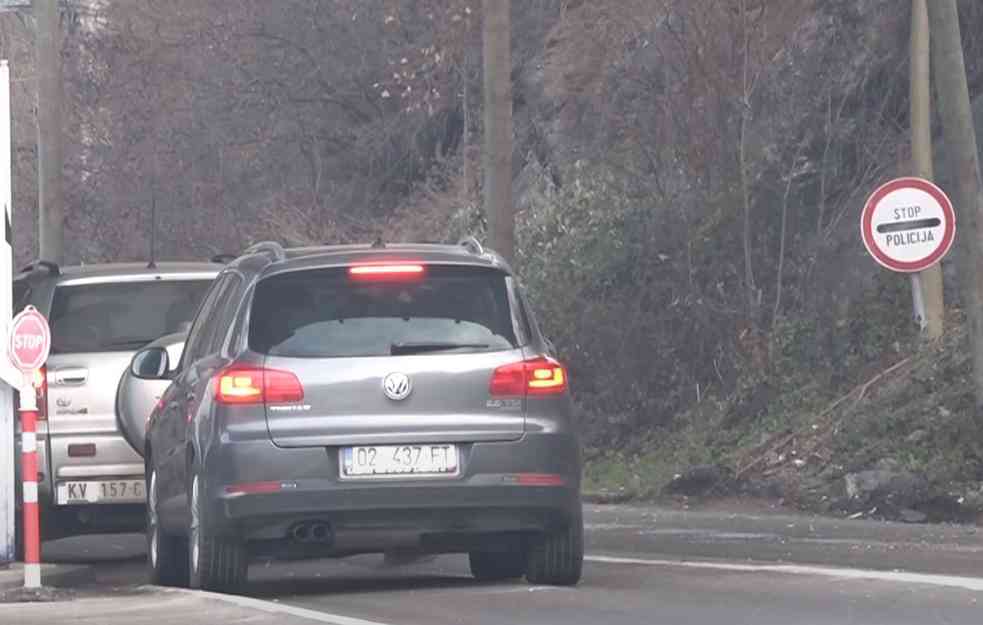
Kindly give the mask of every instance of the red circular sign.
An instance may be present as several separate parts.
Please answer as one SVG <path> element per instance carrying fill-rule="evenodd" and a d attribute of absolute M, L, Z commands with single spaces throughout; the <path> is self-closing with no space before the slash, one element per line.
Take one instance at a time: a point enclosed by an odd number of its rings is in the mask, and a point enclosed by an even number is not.
<path fill-rule="evenodd" d="M 945 256 L 953 244 L 955 233 L 955 214 L 951 201 L 941 189 L 929 181 L 920 178 L 906 177 L 890 181 L 877 189 L 869 198 L 864 208 L 861 223 L 862 238 L 866 248 L 878 263 L 891 270 L 901 272 L 917 272 L 928 268 Z"/>
<path fill-rule="evenodd" d="M 14 318 L 11 327 L 8 350 L 11 362 L 18 369 L 25 372 L 30 372 L 38 369 L 44 365 L 48 358 L 51 342 L 50 328 L 46 319 L 42 314 L 32 307 L 28 307 Z"/>

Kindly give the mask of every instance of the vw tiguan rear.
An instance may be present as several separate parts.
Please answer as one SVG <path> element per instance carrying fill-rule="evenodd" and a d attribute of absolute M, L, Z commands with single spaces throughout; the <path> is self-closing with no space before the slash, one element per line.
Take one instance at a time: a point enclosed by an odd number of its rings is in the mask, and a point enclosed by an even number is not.
<path fill-rule="evenodd" d="M 411 245 L 325 247 L 285 251 L 276 244 L 259 244 L 228 266 L 214 283 L 191 330 L 173 382 L 150 419 L 147 444 L 148 536 L 152 577 L 159 582 L 230 591 L 245 581 L 251 556 L 316 557 L 407 551 L 413 553 L 469 553 L 473 575 L 484 580 L 526 577 L 532 583 L 571 585 L 580 579 L 583 552 L 579 444 L 572 425 L 567 374 L 548 349 L 514 276 L 503 260 L 471 240 L 459 246 Z M 137 354 L 133 373 L 148 377 L 169 375 L 166 351 L 156 347 Z"/>

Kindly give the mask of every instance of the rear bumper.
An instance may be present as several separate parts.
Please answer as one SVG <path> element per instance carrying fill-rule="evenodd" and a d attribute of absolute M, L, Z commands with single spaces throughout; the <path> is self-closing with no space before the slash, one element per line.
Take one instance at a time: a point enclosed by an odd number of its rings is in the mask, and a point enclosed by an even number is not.
<path fill-rule="evenodd" d="M 39 424 L 37 447 L 38 484 L 42 537 L 46 540 L 85 534 L 143 531 L 145 519 L 144 505 L 135 503 L 125 503 L 58 506 L 57 500 L 58 483 L 67 481 L 144 480 L 143 467 L 133 460 L 142 461 L 119 435 L 73 436 L 57 435 L 53 437 L 47 433 L 47 424 Z M 96 443 L 97 453 L 96 458 L 72 458 L 68 463 L 68 445 L 77 443 Z M 18 508 L 21 502 L 21 433 L 18 427 L 15 437 L 15 477 Z"/>
<path fill-rule="evenodd" d="M 268 442 L 227 443 L 215 448 L 206 460 L 207 486 L 205 497 L 217 530 L 256 541 L 285 539 L 294 524 L 314 520 L 330 524 L 339 548 L 359 549 L 362 542 L 381 547 L 388 540 L 406 544 L 427 535 L 538 531 L 576 518 L 580 505 L 580 455 L 577 440 L 569 434 L 528 434 L 515 442 L 461 444 L 461 476 L 453 478 L 382 481 L 343 481 L 339 479 L 338 448 L 283 449 Z M 517 485 L 514 475 L 529 473 L 562 476 L 562 486 Z M 228 494 L 226 486 L 272 482 L 279 484 L 280 491 L 259 494 Z"/>

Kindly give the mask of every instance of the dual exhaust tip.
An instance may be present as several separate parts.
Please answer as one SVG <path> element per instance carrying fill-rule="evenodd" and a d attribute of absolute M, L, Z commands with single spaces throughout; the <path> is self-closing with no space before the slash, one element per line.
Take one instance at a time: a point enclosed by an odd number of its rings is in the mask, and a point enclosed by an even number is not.
<path fill-rule="evenodd" d="M 320 521 L 308 521 L 295 524 L 289 531 L 290 538 L 295 542 L 309 544 L 331 544 L 335 538 L 330 524 Z"/>

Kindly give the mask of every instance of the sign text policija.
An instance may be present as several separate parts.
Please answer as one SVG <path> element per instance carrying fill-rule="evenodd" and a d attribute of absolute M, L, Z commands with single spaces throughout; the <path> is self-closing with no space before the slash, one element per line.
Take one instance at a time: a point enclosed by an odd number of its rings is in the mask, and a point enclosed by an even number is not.
<path fill-rule="evenodd" d="M 862 239 L 869 253 L 879 264 L 893 271 L 913 273 L 923 271 L 939 261 L 950 249 L 955 237 L 955 215 L 951 202 L 944 192 L 931 182 L 918 178 L 900 178 L 882 185 L 869 198 L 864 208 L 861 223 Z"/>

